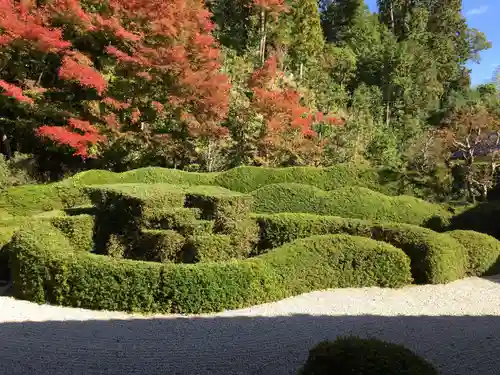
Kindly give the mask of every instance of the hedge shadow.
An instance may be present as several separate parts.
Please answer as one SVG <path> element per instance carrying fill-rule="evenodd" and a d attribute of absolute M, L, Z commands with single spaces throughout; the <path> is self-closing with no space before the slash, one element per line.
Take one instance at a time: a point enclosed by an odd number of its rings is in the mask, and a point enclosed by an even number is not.
<path fill-rule="evenodd" d="M 223 375 L 251 374 L 256 375 L 294 375 L 306 360 L 309 350 L 320 341 L 332 340 L 341 335 L 358 335 L 362 337 L 373 337 L 403 345 L 437 366 L 442 375 L 495 374 L 500 367 L 499 344 L 500 316 L 417 316 L 343 315 L 339 316 L 311 315 L 291 315 L 289 316 L 263 317 L 228 316 L 184 318 L 180 317 L 139 319 L 124 318 L 116 320 L 60 321 L 1 323 L 0 336 L 4 339 L 0 345 L 0 373 L 15 375 L 107 374 L 190 375 L 194 374 Z"/>

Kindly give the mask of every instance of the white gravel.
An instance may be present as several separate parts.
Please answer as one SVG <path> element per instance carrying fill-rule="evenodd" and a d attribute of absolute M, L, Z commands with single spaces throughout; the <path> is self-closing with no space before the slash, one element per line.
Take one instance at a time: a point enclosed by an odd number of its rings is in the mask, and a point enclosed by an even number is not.
<path fill-rule="evenodd" d="M 209 374 L 292 375 L 305 360 L 310 347 L 322 340 L 348 334 L 380 338 L 405 345 L 437 365 L 443 375 L 500 375 L 500 276 L 489 278 L 471 278 L 444 285 L 411 286 L 400 290 L 373 288 L 331 290 L 311 293 L 281 301 L 245 309 L 195 317 L 177 316 L 146 316 L 39 305 L 0 296 L 0 374 L 45 375 L 95 374 L 186 375 Z"/>

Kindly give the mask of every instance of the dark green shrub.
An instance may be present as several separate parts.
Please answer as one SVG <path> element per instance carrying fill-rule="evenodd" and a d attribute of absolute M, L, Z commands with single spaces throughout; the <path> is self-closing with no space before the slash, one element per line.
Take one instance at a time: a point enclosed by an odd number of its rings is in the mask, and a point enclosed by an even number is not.
<path fill-rule="evenodd" d="M 436 284 L 449 282 L 462 278 L 466 275 L 467 261 L 466 250 L 460 243 L 448 235 L 435 232 L 428 229 L 406 224 L 388 223 L 374 223 L 362 220 L 304 214 L 285 213 L 273 215 L 253 215 L 259 224 L 260 230 L 259 252 L 264 252 L 268 249 L 296 239 L 319 234 L 327 234 L 344 233 L 353 235 L 364 236 L 389 243 L 403 250 L 411 258 L 412 274 L 417 283 L 427 283 Z"/>
<path fill-rule="evenodd" d="M 18 226 L 10 227 L 0 227 L 0 280 L 9 280 L 9 258 L 7 246 L 11 239 L 13 234 L 18 230 Z"/>
<path fill-rule="evenodd" d="M 467 250 L 468 258 L 468 262 L 467 273 L 472 276 L 479 276 L 492 275 L 500 273 L 500 241 L 486 234 L 470 231 L 457 230 L 455 231 L 446 232 L 446 234 L 452 237 L 460 243 Z"/>
<path fill-rule="evenodd" d="M 447 210 L 439 205 L 426 202 L 417 198 L 405 196 L 392 197 L 361 187 L 350 187 L 329 191 L 325 191 L 308 185 L 294 184 L 282 184 L 268 185 L 253 192 L 254 204 L 253 212 L 264 213 L 297 212 L 329 215 L 370 220 L 376 220 L 407 223 L 418 225 L 424 225 L 439 217 L 445 222 L 451 215 Z"/>
<path fill-rule="evenodd" d="M 491 202 L 485 202 L 461 211 L 452 218 L 448 230 L 469 230 L 487 234 L 496 238 L 496 239 L 500 239 L 500 225 L 498 225 L 498 219 L 500 216 L 500 202 L 496 201 Z"/>
<path fill-rule="evenodd" d="M 127 256 L 129 252 L 128 249 L 130 248 L 126 244 L 126 238 L 124 239 L 123 237 L 116 234 L 110 234 L 106 244 L 105 253 L 108 256 L 115 259 L 121 259 Z"/>
<path fill-rule="evenodd" d="M 139 244 L 140 248 L 132 250 L 132 257 L 135 259 L 139 259 L 148 261 L 165 263 L 170 262 L 181 262 L 181 252 L 186 241 L 184 236 L 173 230 L 143 230 L 140 239 Z"/>
<path fill-rule="evenodd" d="M 411 282 L 408 257 L 400 250 L 387 244 L 364 238 L 347 236 L 319 236 L 285 245 L 259 257 L 237 261 L 200 263 L 192 265 L 155 263 L 112 258 L 73 250 L 67 238 L 53 226 L 43 223 L 37 223 L 15 234 L 9 246 L 14 296 L 20 298 L 38 302 L 95 309 L 151 312 L 194 313 L 211 312 L 239 308 L 272 301 L 309 291 L 334 287 L 355 287 L 370 286 L 399 287 Z"/>
<path fill-rule="evenodd" d="M 102 254 L 110 235 L 116 234 L 127 238 L 133 248 L 139 236 L 140 229 L 150 222 L 159 219 L 160 215 L 167 208 L 182 207 L 184 203 L 184 195 L 183 190 L 173 185 L 149 184 L 123 184 L 121 185 L 113 185 L 93 186 L 85 188 L 91 197 L 97 209 L 94 236 L 94 244 L 97 252 Z"/>
<path fill-rule="evenodd" d="M 189 238 L 182 252 L 182 261 L 186 263 L 213 262 L 220 262 L 232 259 L 241 258 L 241 256 L 238 251 L 233 245 L 230 236 L 218 234 L 205 235 L 193 236 Z"/>
<path fill-rule="evenodd" d="M 181 207 L 177 207 L 171 208 L 167 207 L 158 209 L 154 216 L 148 218 L 147 222 L 143 223 L 149 228 L 154 229 L 169 229 L 178 231 L 187 228 L 194 228 L 196 221 L 200 218 L 200 213 L 198 209 L 194 209 Z"/>
<path fill-rule="evenodd" d="M 76 216 L 54 217 L 50 219 L 51 224 L 63 232 L 67 237 L 75 250 L 88 251 L 93 251 L 94 217 L 89 215 L 78 215 Z"/>
<path fill-rule="evenodd" d="M 299 375 L 349 375 L 353 374 L 360 375 L 438 375 L 438 371 L 429 363 L 422 358 L 403 346 L 374 339 L 363 339 L 356 337 L 340 337 L 332 342 L 325 341 L 320 343 L 310 350 L 308 359 L 303 368 L 299 371 Z"/>
<path fill-rule="evenodd" d="M 258 229 L 255 225 L 254 221 L 249 218 L 252 203 L 252 199 L 250 196 L 227 191 L 227 192 L 215 194 L 208 194 L 199 189 L 191 189 L 186 195 L 186 199 L 185 203 L 186 207 L 198 208 L 201 213 L 201 217 L 206 220 L 213 220 L 213 233 L 231 236 L 233 246 L 238 249 L 239 253 L 244 257 L 250 253 L 257 241 L 257 237 Z"/>

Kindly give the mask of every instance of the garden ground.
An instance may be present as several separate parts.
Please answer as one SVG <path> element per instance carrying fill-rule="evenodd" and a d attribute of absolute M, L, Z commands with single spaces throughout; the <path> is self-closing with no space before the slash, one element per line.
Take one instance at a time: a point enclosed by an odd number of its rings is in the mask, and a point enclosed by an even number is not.
<path fill-rule="evenodd" d="M 2 340 L 0 352 L 0 373 L 29 375 L 86 374 L 203 374 L 292 375 L 305 360 L 309 349 L 319 341 L 347 334 L 375 337 L 404 345 L 435 364 L 443 375 L 494 375 L 500 367 L 500 275 L 487 278 L 469 278 L 442 285 L 409 286 L 401 289 L 351 288 L 314 292 L 273 303 L 215 314 L 192 316 L 167 315 L 143 316 L 115 312 L 95 311 L 35 304 L 0 296 L 0 336 Z"/>

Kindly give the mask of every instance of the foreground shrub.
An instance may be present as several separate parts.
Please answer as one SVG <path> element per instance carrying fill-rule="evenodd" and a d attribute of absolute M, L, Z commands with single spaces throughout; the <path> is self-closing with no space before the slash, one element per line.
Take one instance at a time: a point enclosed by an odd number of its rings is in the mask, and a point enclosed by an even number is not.
<path fill-rule="evenodd" d="M 341 337 L 332 342 L 325 341 L 320 343 L 310 350 L 308 359 L 304 367 L 300 370 L 299 375 L 349 375 L 353 374 L 360 375 L 437 375 L 438 371 L 429 363 L 422 358 L 403 346 L 374 339 L 363 339 L 355 337 Z"/>
<path fill-rule="evenodd" d="M 439 205 L 426 202 L 417 198 L 405 196 L 392 197 L 361 187 L 354 187 L 342 188 L 331 191 L 325 191 L 309 185 L 293 184 L 282 184 L 268 185 L 251 193 L 254 199 L 254 212 L 263 213 L 273 213 L 290 212 L 313 213 L 320 215 L 329 215 L 370 220 L 377 220 L 406 223 L 418 225 L 425 225 L 431 221 L 435 222 L 437 217 L 440 221 L 446 221 L 450 215 L 447 210 Z"/>
<path fill-rule="evenodd" d="M 457 230 L 455 231 L 446 232 L 446 234 L 454 238 L 467 250 L 468 258 L 467 274 L 473 276 L 481 276 L 492 275 L 500 273 L 500 241 L 486 234 L 470 231 Z"/>
<path fill-rule="evenodd" d="M 73 250 L 67 238 L 54 227 L 41 223 L 16 233 L 9 247 L 14 296 L 40 303 L 50 303 L 85 308 L 130 311 L 177 313 L 194 313 L 211 312 L 239 308 L 281 299 L 301 293 L 333 287 L 356 287 L 371 286 L 400 287 L 411 282 L 409 258 L 400 250 L 390 245 L 365 238 L 342 235 L 320 236 L 299 240 L 276 249 L 272 252 L 250 259 L 217 263 L 199 263 L 194 265 L 176 264 L 166 264 L 118 259 Z"/>
<path fill-rule="evenodd" d="M 328 216 L 313 215 L 309 214 L 283 213 L 271 215 L 261 214 L 254 216 L 260 228 L 259 252 L 264 252 L 270 248 L 282 245 L 287 242 L 313 235 L 343 233 L 367 237 L 389 243 L 403 250 L 411 258 L 412 275 L 417 283 L 427 283 L 436 284 L 449 282 L 462 278 L 466 275 L 467 261 L 466 249 L 452 237 L 423 228 L 406 224 L 388 223 L 375 223 L 368 221 Z"/>

